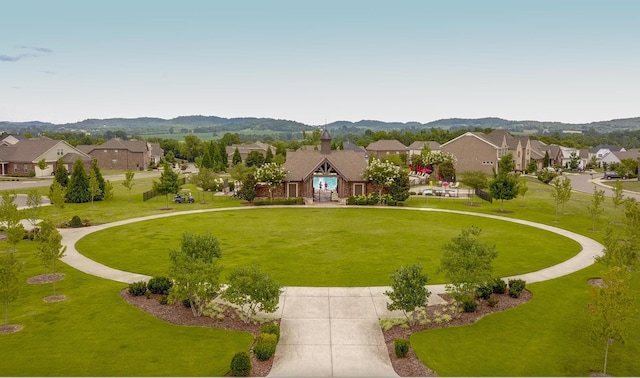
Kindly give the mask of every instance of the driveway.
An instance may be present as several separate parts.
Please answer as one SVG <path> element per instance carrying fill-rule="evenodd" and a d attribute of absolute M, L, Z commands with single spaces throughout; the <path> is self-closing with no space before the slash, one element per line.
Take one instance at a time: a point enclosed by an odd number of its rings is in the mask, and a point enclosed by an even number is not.
<path fill-rule="evenodd" d="M 605 191 L 605 196 L 609 198 L 613 197 L 613 191 L 610 187 L 614 184 L 614 180 L 604 180 L 600 174 L 593 174 L 593 179 L 590 173 L 566 173 L 566 176 L 570 178 L 572 187 L 574 190 L 591 194 L 594 192 L 594 186 Z M 624 191 L 624 196 L 627 197 L 634 198 L 638 201 L 640 201 L 640 193 L 628 191 Z"/>

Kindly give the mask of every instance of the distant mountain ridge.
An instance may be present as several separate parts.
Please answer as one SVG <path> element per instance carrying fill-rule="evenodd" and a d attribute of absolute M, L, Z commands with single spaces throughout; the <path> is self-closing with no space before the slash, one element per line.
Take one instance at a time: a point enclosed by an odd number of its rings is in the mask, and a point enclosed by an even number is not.
<path fill-rule="evenodd" d="M 197 133 L 202 132 L 249 132 L 253 133 L 278 132 L 299 132 L 312 130 L 318 127 L 294 121 L 269 118 L 248 117 L 228 118 L 213 116 L 192 115 L 166 119 L 151 117 L 95 119 L 87 119 L 76 123 L 56 124 L 38 121 L 24 122 L 16 122 L 0 121 L 0 131 L 15 132 L 31 132 L 45 130 L 84 130 L 88 131 L 105 130 L 125 130 L 139 134 L 147 134 L 185 131 Z M 640 129 L 640 117 L 576 124 L 527 120 L 523 121 L 507 120 L 493 117 L 471 119 L 459 118 L 442 119 L 426 123 L 414 122 L 386 122 L 374 120 L 348 121 L 336 121 L 325 125 L 328 129 L 379 130 L 439 128 L 448 129 L 500 128 L 522 133 L 550 133 L 566 131 L 584 131 L 592 129 L 602 133 L 617 131 Z"/>

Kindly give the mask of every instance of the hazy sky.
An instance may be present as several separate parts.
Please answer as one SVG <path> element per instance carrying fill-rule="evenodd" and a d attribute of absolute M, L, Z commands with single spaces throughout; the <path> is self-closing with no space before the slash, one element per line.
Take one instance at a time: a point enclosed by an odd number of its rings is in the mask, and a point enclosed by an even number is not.
<path fill-rule="evenodd" d="M 363 119 L 428 122 L 442 118 L 475 118 L 493 116 L 514 120 L 556 121 L 577 123 L 640 116 L 640 1 L 537 0 L 533 1 L 329 1 L 235 1 L 63 1 L 0 0 L 0 121 L 40 120 L 57 123 L 74 122 L 88 118 L 139 117 L 146 116 L 168 118 L 184 115 L 213 115 L 225 117 L 269 117 L 319 125 L 339 120 L 358 121 Z"/>

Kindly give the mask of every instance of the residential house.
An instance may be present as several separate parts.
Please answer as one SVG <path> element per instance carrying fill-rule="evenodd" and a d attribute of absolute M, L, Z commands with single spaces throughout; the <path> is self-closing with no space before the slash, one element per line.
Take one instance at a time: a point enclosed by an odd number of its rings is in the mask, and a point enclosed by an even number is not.
<path fill-rule="evenodd" d="M 420 155 L 425 148 L 425 146 L 428 146 L 429 150 L 434 151 L 440 151 L 440 143 L 433 141 L 415 141 L 410 145 L 408 147 L 408 154 L 409 158 L 414 155 Z"/>
<path fill-rule="evenodd" d="M 612 153 L 622 152 L 627 151 L 623 148 L 615 145 L 609 145 L 601 144 L 589 150 L 589 158 L 595 156 L 597 162 L 600 167 L 604 164 L 609 164 L 613 162 L 619 162 L 619 159 Z"/>
<path fill-rule="evenodd" d="M 471 171 L 482 171 L 489 174 L 498 169 L 498 163 L 501 157 L 508 153 L 509 148 L 504 137 L 498 143 L 497 138 L 488 138 L 486 134 L 478 132 L 467 132 L 441 145 L 440 151 L 452 154 L 456 159 L 455 168 L 457 173 Z"/>
<path fill-rule="evenodd" d="M 0 145 L 0 175 L 19 176 L 36 176 L 38 177 L 51 175 L 57 167 L 58 160 L 61 159 L 68 172 L 70 173 L 76 160 L 80 159 L 83 163 L 87 172 L 89 171 L 91 164 L 91 157 L 85 153 L 62 140 L 55 140 L 43 137 L 38 138 L 27 139 L 17 138 L 5 138 Z M 38 166 L 39 161 L 44 160 L 46 163 L 46 168 L 41 170 Z"/>
<path fill-rule="evenodd" d="M 253 151 L 258 151 L 264 156 L 266 156 L 267 150 L 271 149 L 272 154 L 276 154 L 276 148 L 270 144 L 259 142 L 253 142 L 255 143 L 250 143 L 234 144 L 230 146 L 226 146 L 225 151 L 227 155 L 228 159 L 228 165 L 231 166 L 233 161 L 233 156 L 236 149 L 238 150 L 242 159 L 242 163 L 246 161 L 248 155 Z"/>
<path fill-rule="evenodd" d="M 151 160 L 150 155 L 150 146 L 146 141 L 138 140 L 123 140 L 119 138 L 113 138 L 100 145 L 78 145 L 78 149 L 84 152 L 96 160 L 99 168 L 103 169 L 126 170 L 146 170 Z"/>
<path fill-rule="evenodd" d="M 637 160 L 638 158 L 639 149 L 632 149 L 626 150 L 622 149 L 618 151 L 613 151 L 606 154 L 601 158 L 601 162 L 609 165 L 613 163 L 620 163 L 622 160 L 627 159 Z"/>
<path fill-rule="evenodd" d="M 371 143 L 365 148 L 369 157 L 373 156 L 379 159 L 381 159 L 390 154 L 407 155 L 409 151 L 408 147 L 396 140 L 380 140 Z"/>
<path fill-rule="evenodd" d="M 331 137 L 327 129 L 322 132 L 320 150 L 300 150 L 288 152 L 286 161 L 283 167 L 288 171 L 285 184 L 279 189 L 279 195 L 285 197 L 303 197 L 308 201 L 328 199 L 335 201 L 342 200 L 354 195 L 364 195 L 374 190 L 373 188 L 368 188 L 367 180 L 363 178 L 362 174 L 368 163 L 364 153 L 350 150 L 331 150 Z"/>

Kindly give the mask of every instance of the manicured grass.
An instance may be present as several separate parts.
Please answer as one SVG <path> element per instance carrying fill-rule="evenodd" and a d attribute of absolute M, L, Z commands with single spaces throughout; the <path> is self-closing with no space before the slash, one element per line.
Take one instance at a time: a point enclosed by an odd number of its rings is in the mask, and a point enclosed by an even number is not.
<path fill-rule="evenodd" d="M 577 253 L 581 249 L 576 242 L 553 233 L 504 221 L 456 214 L 383 208 L 360 208 L 356 207 L 336 209 L 291 207 L 287 208 L 258 208 L 177 216 L 119 226 L 91 234 L 79 241 L 76 246 L 80 252 L 93 259 L 119 269 L 150 275 L 166 275 L 169 267 L 168 249 L 179 248 L 182 232 L 202 233 L 210 232 L 219 239 L 223 253 L 221 261 L 226 269 L 257 264 L 282 284 L 288 286 L 383 286 L 389 284 L 389 275 L 399 266 L 421 263 L 430 278 L 430 283 L 445 283 L 445 277 L 437 272 L 443 245 L 463 229 L 473 225 L 482 229 L 481 241 L 496 245 L 500 255 L 494 262 L 496 276 L 507 276 L 534 271 L 564 261 Z"/>
<path fill-rule="evenodd" d="M 0 334 L 0 353 L 3 357 L 0 367 L 0 376 L 223 376 L 228 372 L 231 359 L 236 352 L 249 350 L 254 337 L 248 333 L 200 327 L 188 327 L 169 324 L 149 315 L 130 305 L 119 297 L 119 291 L 127 285 L 83 274 L 62 264 L 60 271 L 67 276 L 56 284 L 56 293 L 67 295 L 67 301 L 46 304 L 42 298 L 53 294 L 52 284 L 26 285 L 26 278 L 45 273 L 45 269 L 34 256 L 36 243 L 24 241 L 18 244 L 18 257 L 25 262 L 24 283 L 19 298 L 9 304 L 9 324 L 19 324 L 25 326 L 22 331 L 12 334 Z M 4 306 L 2 306 L 2 325 L 4 322 Z M 0 243 L 0 249 L 4 248 L 4 243 Z"/>
<path fill-rule="evenodd" d="M 591 287 L 587 282 L 588 278 L 600 277 L 602 266 L 595 265 L 586 269 L 561 278 L 529 285 L 528 289 L 533 292 L 533 299 L 528 303 L 513 309 L 485 317 L 473 325 L 427 331 L 414 334 L 411 338 L 411 344 L 421 360 L 441 376 L 587 376 L 593 371 L 602 371 L 604 358 L 604 345 L 589 338 L 589 315 L 587 309 Z M 640 314 L 636 313 L 625 344 L 614 344 L 610 349 L 607 373 L 617 376 L 638 376 L 640 372 L 640 330 Z M 632 289 L 634 298 L 640 297 L 640 278 L 637 273 L 633 275 Z"/>

